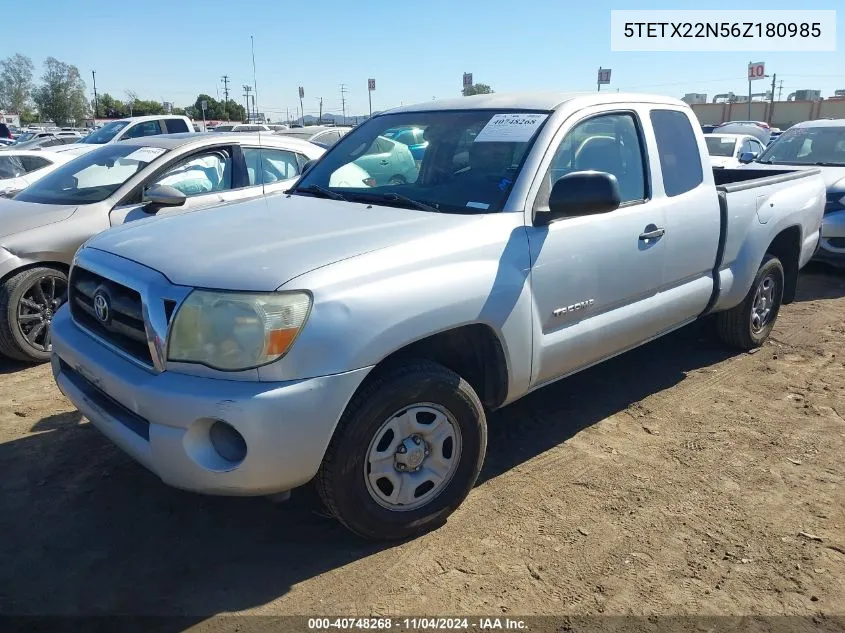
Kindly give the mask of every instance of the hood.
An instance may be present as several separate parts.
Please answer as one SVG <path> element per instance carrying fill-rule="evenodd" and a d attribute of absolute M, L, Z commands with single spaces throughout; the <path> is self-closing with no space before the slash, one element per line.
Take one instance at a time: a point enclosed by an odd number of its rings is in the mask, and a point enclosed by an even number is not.
<path fill-rule="evenodd" d="M 126 258 L 161 272 L 174 284 L 206 288 L 251 291 L 272 291 L 293 278 L 322 266 L 409 240 L 477 222 L 480 216 L 444 214 L 298 196 L 274 195 L 166 217 L 145 219 L 105 231 L 88 242 L 87 246 Z"/>
<path fill-rule="evenodd" d="M 819 169 L 826 187 L 830 188 L 837 183 L 841 181 L 840 188 L 845 188 L 845 167 L 830 167 L 811 165 L 779 164 L 769 164 L 754 162 L 742 165 L 739 168 L 765 170 L 796 170 Z"/>
<path fill-rule="evenodd" d="M 77 207 L 65 205 L 40 204 L 18 201 L 12 199 L 0 198 L 0 238 L 5 237 L 65 220 L 73 214 Z"/>
<path fill-rule="evenodd" d="M 725 167 L 732 164 L 738 162 L 732 157 L 711 156 L 711 165 L 714 167 Z"/>

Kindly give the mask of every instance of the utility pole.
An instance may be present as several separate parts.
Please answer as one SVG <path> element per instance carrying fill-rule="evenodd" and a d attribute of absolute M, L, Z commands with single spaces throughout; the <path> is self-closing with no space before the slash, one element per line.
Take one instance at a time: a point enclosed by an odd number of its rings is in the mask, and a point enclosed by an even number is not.
<path fill-rule="evenodd" d="M 94 127 L 96 127 L 96 120 L 98 116 L 98 98 L 96 86 L 96 74 L 94 70 L 92 70 L 94 97 L 95 104 L 94 105 Z"/>
<path fill-rule="evenodd" d="M 253 103 L 255 115 L 255 120 L 257 123 L 258 117 L 258 112 L 256 100 L 257 100 L 257 92 L 256 71 L 255 66 L 254 43 L 254 39 L 251 34 L 252 59 L 253 71 L 253 84 L 254 90 L 253 99 Z"/>
<path fill-rule="evenodd" d="M 782 93 L 783 81 L 782 79 L 779 84 L 778 91 L 778 101 L 781 101 L 782 97 Z"/>
<path fill-rule="evenodd" d="M 224 113 L 227 121 L 229 121 L 228 110 L 229 91 L 228 87 L 228 83 L 229 79 L 228 75 L 225 75 L 221 78 L 224 85 Z"/>
<path fill-rule="evenodd" d="M 773 73 L 770 97 L 770 102 L 768 122 L 771 125 L 773 121 L 774 96 L 776 81 L 776 73 Z"/>
<path fill-rule="evenodd" d="M 342 109 L 343 113 L 343 125 L 346 125 L 346 113 L 345 104 L 346 98 L 345 100 L 345 95 L 347 91 L 345 84 L 341 84 Z"/>
<path fill-rule="evenodd" d="M 752 112 L 751 100 L 752 90 L 752 80 L 749 72 L 748 85 L 748 120 L 751 120 Z M 752 67 L 753 62 L 749 61 L 749 67 Z"/>
<path fill-rule="evenodd" d="M 250 93 L 253 87 L 248 85 L 243 85 L 245 102 L 245 113 L 247 118 L 247 122 L 249 122 L 250 116 Z"/>
<path fill-rule="evenodd" d="M 319 115 L 318 124 L 322 126 L 322 119 L 323 103 L 323 99 L 321 96 L 319 99 Z"/>
<path fill-rule="evenodd" d="M 289 107 L 286 107 L 286 124 L 290 124 L 291 120 L 290 118 Z"/>

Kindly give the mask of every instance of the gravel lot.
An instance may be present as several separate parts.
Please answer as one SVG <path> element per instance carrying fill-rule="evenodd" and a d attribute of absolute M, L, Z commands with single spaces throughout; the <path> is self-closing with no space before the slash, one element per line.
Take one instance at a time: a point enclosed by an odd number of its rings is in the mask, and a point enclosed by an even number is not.
<path fill-rule="evenodd" d="M 363 543 L 323 516 L 307 488 L 279 506 L 262 499 L 212 498 L 172 490 L 113 446 L 69 405 L 54 386 L 48 366 L 24 367 L 0 362 L 0 614 L 179 614 L 200 626 L 215 614 L 464 614 L 468 615 L 591 614 L 691 614 L 830 615 L 845 612 L 845 275 L 815 266 L 802 275 L 798 302 L 783 309 L 771 342 L 755 353 L 737 355 L 712 342 L 706 324 L 696 325 L 540 391 L 491 417 L 487 465 L 475 490 L 443 528 L 414 541 L 389 547 Z"/>

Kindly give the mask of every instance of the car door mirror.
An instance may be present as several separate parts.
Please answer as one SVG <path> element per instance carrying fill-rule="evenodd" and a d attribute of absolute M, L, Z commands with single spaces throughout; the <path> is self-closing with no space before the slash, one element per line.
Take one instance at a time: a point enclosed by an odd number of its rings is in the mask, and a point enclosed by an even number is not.
<path fill-rule="evenodd" d="M 547 224 L 559 218 L 605 213 L 614 210 L 620 206 L 621 200 L 617 178 L 610 173 L 597 171 L 581 171 L 568 174 L 558 179 L 553 186 L 549 198 L 549 210 L 536 214 L 535 224 Z"/>
<path fill-rule="evenodd" d="M 746 164 L 750 163 L 755 159 L 757 154 L 754 152 L 746 151 L 740 153 L 739 159 L 738 159 L 740 163 Z"/>
<path fill-rule="evenodd" d="M 184 204 L 186 200 L 186 195 L 174 187 L 167 185 L 152 185 L 145 190 L 143 198 L 143 202 L 147 203 L 145 209 L 150 212 L 154 212 L 163 207 L 171 207 L 180 206 Z"/>

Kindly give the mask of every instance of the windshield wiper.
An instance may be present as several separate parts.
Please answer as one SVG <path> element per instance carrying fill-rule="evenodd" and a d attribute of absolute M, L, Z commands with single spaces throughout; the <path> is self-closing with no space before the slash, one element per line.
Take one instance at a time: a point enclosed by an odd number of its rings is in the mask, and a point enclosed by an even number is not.
<path fill-rule="evenodd" d="M 845 162 L 831 162 L 822 161 L 813 163 L 816 166 L 822 166 L 841 167 L 845 167 Z"/>
<path fill-rule="evenodd" d="M 346 201 L 346 198 L 340 194 L 329 190 L 316 184 L 313 184 L 301 189 L 297 188 L 293 190 L 293 192 L 304 191 L 327 198 L 335 200 Z"/>
<path fill-rule="evenodd" d="M 407 197 L 393 192 L 382 194 L 355 194 L 355 199 L 360 200 L 371 201 L 376 203 L 386 201 L 395 202 L 399 202 L 406 206 L 420 210 L 431 212 L 440 213 L 440 209 L 422 202 Z"/>
<path fill-rule="evenodd" d="M 401 202 L 407 205 L 409 205 L 419 210 L 439 213 L 440 209 L 422 202 L 407 197 L 396 193 L 388 193 L 384 194 L 384 198 L 395 202 Z"/>

